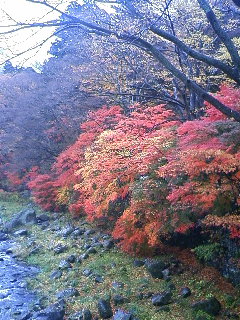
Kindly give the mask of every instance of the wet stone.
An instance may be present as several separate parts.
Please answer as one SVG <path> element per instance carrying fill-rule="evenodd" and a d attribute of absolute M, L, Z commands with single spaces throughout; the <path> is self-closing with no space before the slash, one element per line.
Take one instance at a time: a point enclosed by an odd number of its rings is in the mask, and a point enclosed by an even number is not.
<path fill-rule="evenodd" d="M 14 236 L 27 236 L 28 235 L 28 231 L 26 229 L 22 229 L 20 230 L 19 230 L 15 232 L 14 231 Z"/>
<path fill-rule="evenodd" d="M 101 300 L 99 300 L 97 305 L 99 314 L 101 318 L 106 319 L 107 319 L 113 316 L 113 313 L 111 305 L 109 300 L 99 299 Z"/>
<path fill-rule="evenodd" d="M 37 297 L 31 292 L 27 288 L 25 279 L 34 276 L 38 272 L 37 268 L 31 267 L 22 262 L 16 261 L 11 253 L 15 243 L 9 240 L 8 241 L 0 242 L 0 247 L 1 257 L 3 260 L 0 264 L 0 277 L 1 281 L 0 292 L 0 319 L 9 320 L 17 319 L 20 320 L 24 320 L 31 319 L 27 315 L 29 312 L 30 305 L 36 303 Z"/>

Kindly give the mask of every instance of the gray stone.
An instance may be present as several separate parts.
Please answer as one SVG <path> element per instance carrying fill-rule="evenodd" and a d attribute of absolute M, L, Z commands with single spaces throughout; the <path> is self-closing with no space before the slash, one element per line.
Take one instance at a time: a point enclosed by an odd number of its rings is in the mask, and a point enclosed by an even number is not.
<path fill-rule="evenodd" d="M 76 260 L 76 255 L 72 255 L 74 254 L 71 255 L 66 258 L 66 261 L 70 263 L 74 263 Z"/>
<path fill-rule="evenodd" d="M 58 244 L 53 250 L 55 254 L 59 254 L 64 252 L 68 250 L 68 247 L 66 245 Z"/>
<path fill-rule="evenodd" d="M 115 306 L 122 304 L 125 302 L 125 298 L 121 295 L 114 295 L 112 299 Z"/>
<path fill-rule="evenodd" d="M 98 275 L 96 275 L 95 279 L 94 279 L 96 283 L 103 283 L 104 281 L 103 277 L 102 277 Z"/>
<path fill-rule="evenodd" d="M 99 299 L 101 300 L 99 300 L 97 305 L 99 314 L 101 318 L 106 319 L 107 319 L 113 316 L 113 313 L 110 302 L 109 300 Z"/>
<path fill-rule="evenodd" d="M 164 305 L 169 304 L 172 296 L 172 293 L 168 291 L 164 291 L 164 292 L 156 294 L 152 297 L 152 304 L 155 306 L 160 306 Z"/>
<path fill-rule="evenodd" d="M 34 209 L 32 208 L 26 208 L 15 214 L 11 220 L 5 224 L 4 228 L 5 232 L 12 232 L 13 229 L 17 227 L 25 225 L 29 225 L 36 224 L 37 222 L 36 214 Z"/>
<path fill-rule="evenodd" d="M 58 279 L 62 276 L 62 272 L 59 270 L 55 270 L 55 272 L 54 270 L 50 276 L 50 279 L 55 280 L 56 279 Z"/>
<path fill-rule="evenodd" d="M 163 278 L 163 274 L 162 271 L 167 268 L 165 263 L 161 261 L 147 260 L 145 263 L 146 268 L 149 273 L 150 273 L 153 278 L 157 278 L 161 279 Z"/>
<path fill-rule="evenodd" d="M 133 315 L 129 312 L 124 310 L 118 309 L 120 310 L 117 310 L 113 317 L 113 320 L 133 320 Z"/>
<path fill-rule="evenodd" d="M 89 258 L 89 254 L 87 253 L 83 253 L 85 254 L 80 255 L 80 257 L 83 261 L 84 260 L 88 258 Z"/>
<path fill-rule="evenodd" d="M 134 267 L 140 267 L 144 265 L 146 263 L 144 261 L 140 260 L 134 260 L 133 263 Z"/>
<path fill-rule="evenodd" d="M 60 302 L 61 303 L 56 303 L 51 305 L 44 309 L 39 312 L 38 312 L 33 315 L 33 319 L 36 320 L 63 320 L 65 315 L 64 304 Z"/>
<path fill-rule="evenodd" d="M 110 249 L 114 247 L 114 242 L 111 240 L 105 240 L 103 243 L 103 247 L 106 249 Z"/>
<path fill-rule="evenodd" d="M 84 236 L 88 237 L 88 236 L 93 234 L 97 232 L 93 229 L 89 229 L 84 232 Z"/>
<path fill-rule="evenodd" d="M 37 217 L 38 222 L 45 222 L 50 220 L 50 217 L 49 216 L 45 214 L 42 214 L 38 216 Z"/>
<path fill-rule="evenodd" d="M 8 236 L 6 233 L 0 232 L 0 241 L 4 241 L 8 240 L 9 237 Z"/>
<path fill-rule="evenodd" d="M 77 289 L 73 288 L 69 288 L 67 289 L 66 289 L 57 293 L 56 296 L 59 299 L 65 299 L 75 296 L 79 296 L 79 291 Z"/>
<path fill-rule="evenodd" d="M 59 268 L 65 270 L 63 269 L 68 269 L 72 267 L 70 263 L 69 262 L 65 260 L 61 260 L 59 264 Z"/>
<path fill-rule="evenodd" d="M 83 309 L 83 310 L 74 314 L 70 316 L 69 320 L 92 320 L 92 315 L 90 311 L 91 310 L 85 309 Z"/>
<path fill-rule="evenodd" d="M 219 301 L 214 297 L 212 297 L 212 298 L 204 300 L 199 301 L 192 304 L 192 306 L 191 306 L 194 311 L 203 311 L 211 315 L 216 316 L 218 315 L 221 309 L 221 305 Z"/>
<path fill-rule="evenodd" d="M 20 229 L 22 230 L 16 230 L 18 231 L 14 232 L 14 236 L 27 236 L 28 234 L 28 230 L 24 229 Z"/>
<path fill-rule="evenodd" d="M 74 230 L 75 229 L 71 226 L 69 226 L 65 228 L 60 232 L 60 235 L 64 237 L 68 237 Z"/>
<path fill-rule="evenodd" d="M 186 298 L 190 296 L 191 295 L 191 291 L 190 288 L 186 287 L 182 288 L 181 287 L 180 293 L 181 297 Z"/>
<path fill-rule="evenodd" d="M 92 275 L 92 270 L 88 269 L 84 269 L 86 270 L 82 270 L 84 271 L 82 272 L 84 276 L 88 277 L 88 276 Z"/>
<path fill-rule="evenodd" d="M 97 250 L 95 248 L 91 247 L 87 250 L 87 252 L 85 253 L 90 254 L 96 254 L 97 252 Z"/>

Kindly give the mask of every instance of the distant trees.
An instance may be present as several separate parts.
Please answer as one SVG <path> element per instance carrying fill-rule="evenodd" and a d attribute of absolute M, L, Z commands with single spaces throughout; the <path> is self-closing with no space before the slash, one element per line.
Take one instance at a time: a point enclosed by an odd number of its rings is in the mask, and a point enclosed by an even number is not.
<path fill-rule="evenodd" d="M 239 42 L 237 38 L 232 39 L 230 34 L 223 25 L 229 25 L 232 31 L 237 28 L 237 18 L 230 5 L 222 0 L 217 1 L 203 0 L 188 1 L 172 0 L 164 2 L 156 0 L 150 2 L 145 0 L 139 1 L 125 1 L 121 0 L 111 1 L 94 1 L 81 7 L 81 11 L 77 16 L 74 10 L 68 13 L 61 12 L 56 6 L 47 1 L 27 0 L 34 3 L 39 3 L 62 14 L 63 19 L 56 21 L 47 21 L 46 23 L 18 24 L 10 28 L 9 32 L 17 32 L 17 30 L 31 27 L 58 26 L 57 34 L 71 32 L 80 33 L 84 32 L 91 36 L 95 34 L 102 39 L 106 39 L 107 43 L 116 49 L 124 48 L 125 57 L 129 56 L 131 52 L 135 52 L 132 61 L 151 61 L 149 70 L 153 70 L 157 77 L 151 77 L 147 84 L 153 85 L 153 91 L 161 87 L 161 77 L 169 84 L 159 91 L 164 94 L 167 98 L 171 97 L 177 108 L 189 119 L 198 116 L 204 100 L 212 104 L 219 110 L 228 116 L 240 121 L 239 113 L 230 109 L 207 92 L 215 87 L 216 91 L 218 82 L 223 76 L 236 84 L 240 83 L 239 69 L 240 61 L 238 50 Z M 108 14 L 104 11 L 99 10 L 98 3 L 110 4 L 115 10 L 114 14 Z M 115 93 L 122 95 L 132 93 L 133 89 Z M 116 55 L 116 61 L 120 61 L 123 56 Z M 93 45 L 99 44 L 94 36 Z M 143 63 L 139 69 L 145 68 L 147 64 Z M 140 76 L 140 81 L 136 83 L 138 87 L 142 82 Z M 103 57 L 103 52 L 99 51 L 101 55 L 99 62 Z M 94 48 L 98 51 L 98 45 Z M 126 75 L 129 73 L 129 66 Z"/>

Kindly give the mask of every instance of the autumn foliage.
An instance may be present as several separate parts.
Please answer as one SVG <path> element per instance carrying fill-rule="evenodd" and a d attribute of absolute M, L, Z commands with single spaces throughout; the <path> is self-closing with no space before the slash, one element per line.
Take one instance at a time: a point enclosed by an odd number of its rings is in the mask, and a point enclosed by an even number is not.
<path fill-rule="evenodd" d="M 224 116 L 211 106 L 207 105 L 206 115 L 200 119 L 181 123 L 173 112 L 163 105 L 151 106 L 135 105 L 127 115 L 119 106 L 102 108 L 89 114 L 87 121 L 81 125 L 82 132 L 75 143 L 59 155 L 52 169 L 52 174 L 38 176 L 29 183 L 36 200 L 44 209 L 53 210 L 65 207 L 76 216 L 86 214 L 89 220 L 100 220 L 104 218 L 111 227 L 114 238 L 119 239 L 121 247 L 129 253 L 138 254 L 153 252 L 161 244 L 160 239 L 173 232 L 185 233 L 201 222 L 203 226 L 221 226 L 229 230 L 231 237 L 240 237 L 239 211 L 240 199 L 240 124 Z M 223 86 L 218 94 L 218 99 L 240 112 L 240 90 Z"/>

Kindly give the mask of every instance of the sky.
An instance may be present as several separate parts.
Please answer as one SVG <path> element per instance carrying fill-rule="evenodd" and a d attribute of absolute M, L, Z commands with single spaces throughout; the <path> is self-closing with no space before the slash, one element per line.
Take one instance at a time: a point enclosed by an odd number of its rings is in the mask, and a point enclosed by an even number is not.
<path fill-rule="evenodd" d="M 56 39 L 54 36 L 41 46 L 18 57 L 12 58 L 18 54 L 32 47 L 36 46 L 36 44 L 41 43 L 47 38 L 51 36 L 54 31 L 54 28 L 33 28 L 33 30 L 27 29 L 10 34 L 8 36 L 0 34 L 0 65 L 5 61 L 11 58 L 12 65 L 34 66 L 39 63 L 42 64 L 48 57 L 47 52 L 51 44 Z M 11 29 L 7 27 L 2 26 L 8 26 L 17 22 L 33 22 L 53 20 L 58 18 L 59 14 L 44 6 L 45 5 L 31 3 L 26 0 L 0 0 L 0 33 L 1 33 Z M 57 7 L 63 11 L 64 11 L 71 0 L 50 0 L 51 4 L 61 4 Z"/>

